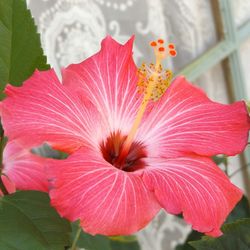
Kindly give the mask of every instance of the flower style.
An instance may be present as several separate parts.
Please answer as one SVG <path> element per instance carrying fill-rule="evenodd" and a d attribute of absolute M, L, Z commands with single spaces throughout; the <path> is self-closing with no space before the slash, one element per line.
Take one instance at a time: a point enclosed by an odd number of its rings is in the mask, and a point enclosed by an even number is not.
<path fill-rule="evenodd" d="M 27 147 L 37 146 L 46 142 L 56 149 L 71 153 L 66 160 L 49 160 L 47 170 L 52 187 L 50 191 L 51 203 L 61 215 L 72 221 L 79 219 L 85 231 L 92 234 L 116 235 L 133 233 L 144 227 L 156 214 L 162 208 L 173 214 L 183 213 L 184 218 L 194 229 L 212 236 L 221 235 L 220 227 L 229 213 L 241 197 L 242 193 L 213 162 L 210 157 L 217 154 L 235 155 L 243 151 L 247 143 L 250 120 L 243 100 L 227 106 L 210 100 L 202 90 L 192 85 L 184 77 L 178 77 L 170 84 L 171 72 L 162 70 L 161 61 L 166 55 L 166 49 L 162 46 L 163 40 L 150 44 L 155 48 L 156 64 L 149 67 L 143 65 L 138 74 L 132 56 L 133 37 L 125 45 L 121 45 L 108 36 L 103 40 L 101 51 L 79 64 L 73 64 L 62 71 L 62 85 L 53 71 L 37 72 L 20 87 L 7 86 L 5 92 L 8 97 L 1 103 L 2 120 L 5 131 L 10 140 L 15 139 Z M 175 56 L 174 46 L 170 44 L 169 54 Z"/>
<path fill-rule="evenodd" d="M 24 190 L 36 190 L 41 191 L 48 192 L 48 184 L 44 169 L 45 165 L 46 159 L 33 154 L 28 149 L 21 146 L 18 142 L 13 140 L 7 143 L 6 147 L 4 148 L 3 157 L 3 172 L 15 185 L 17 189 Z"/>

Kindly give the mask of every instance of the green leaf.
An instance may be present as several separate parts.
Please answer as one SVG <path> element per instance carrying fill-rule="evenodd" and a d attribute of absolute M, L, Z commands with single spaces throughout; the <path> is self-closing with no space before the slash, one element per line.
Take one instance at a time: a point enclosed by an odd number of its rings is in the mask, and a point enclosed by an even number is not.
<path fill-rule="evenodd" d="M 43 51 L 41 47 L 40 38 L 30 12 L 27 8 L 25 0 L 0 0 L 0 72 L 0 91 L 2 91 L 7 83 L 17 86 L 19 85 L 33 73 L 36 68 L 42 70 L 49 69 L 49 65 L 46 64 L 46 58 L 43 54 Z M 1 94 L 0 99 L 3 99 L 3 94 Z"/>
<path fill-rule="evenodd" d="M 250 218 L 250 209 L 248 199 L 247 200 L 246 196 L 243 196 L 239 203 L 238 203 L 228 217 L 226 221 L 226 223 L 234 222 L 236 220 L 244 218 Z"/>
<path fill-rule="evenodd" d="M 97 235 L 93 236 L 82 231 L 81 230 L 80 236 L 77 242 L 77 246 L 81 248 L 83 248 L 87 250 L 140 250 L 139 244 L 138 244 L 136 236 L 133 235 L 129 236 L 120 236 L 108 237 L 100 235 Z M 79 222 L 74 222 L 76 223 L 72 223 L 72 235 L 71 239 L 73 243 L 73 241 L 79 227 L 78 226 Z"/>
<path fill-rule="evenodd" d="M 244 196 L 243 196 L 239 203 L 236 206 L 232 211 L 228 217 L 226 221 L 226 223 L 233 222 L 238 219 L 248 218 L 249 217 L 250 219 L 250 209 L 248 201 L 246 197 Z M 191 231 L 191 232 L 184 243 L 177 246 L 176 246 L 175 250 L 193 250 L 194 248 L 190 245 L 189 244 L 190 241 L 200 240 L 203 235 L 203 234 L 194 230 Z"/>
<path fill-rule="evenodd" d="M 135 236 L 119 236 L 120 239 L 114 239 L 113 236 L 110 240 L 111 249 L 114 250 L 140 250 L 140 247 Z"/>
<path fill-rule="evenodd" d="M 93 236 L 82 231 L 81 232 L 80 236 L 77 242 L 77 246 L 81 248 L 83 248 L 87 250 L 112 250 L 110 244 L 109 238 L 101 235 L 97 235 Z M 78 223 L 72 223 L 72 242 L 74 238 L 78 229 Z"/>
<path fill-rule="evenodd" d="M 249 113 L 250 113 L 250 101 L 246 101 L 247 108 Z"/>
<path fill-rule="evenodd" d="M 249 250 L 250 248 L 250 218 L 246 218 L 248 219 L 242 219 L 232 223 L 225 224 L 222 228 L 223 233 L 224 233 L 221 237 L 217 238 L 207 237 L 209 236 L 203 236 L 201 240 L 197 241 L 189 242 L 189 244 L 198 250 Z"/>
<path fill-rule="evenodd" d="M 228 164 L 227 160 L 227 156 L 223 155 L 216 155 L 218 156 L 213 156 L 213 160 L 217 165 L 224 164 L 222 165 L 227 165 Z"/>
<path fill-rule="evenodd" d="M 31 152 L 45 158 L 60 159 L 65 159 L 70 155 L 66 153 L 58 150 L 53 149 L 51 146 L 45 143 L 43 145 L 32 149 Z"/>
<path fill-rule="evenodd" d="M 203 234 L 197 231 L 193 230 L 192 230 L 190 234 L 188 236 L 186 240 L 183 244 L 180 244 L 176 246 L 175 250 L 194 250 L 194 248 L 190 245 L 189 244 L 190 241 L 200 240 Z"/>
<path fill-rule="evenodd" d="M 70 246 L 70 233 L 71 229 L 70 225 L 66 220 L 62 219 L 50 205 L 48 194 L 35 191 L 21 191 L 13 194 L 5 196 L 0 199 L 0 249 L 9 250 L 64 250 L 66 246 Z"/>
<path fill-rule="evenodd" d="M 137 237 L 134 235 L 130 235 L 128 236 L 113 236 L 109 237 L 110 240 L 119 242 L 128 243 L 137 242 Z"/>

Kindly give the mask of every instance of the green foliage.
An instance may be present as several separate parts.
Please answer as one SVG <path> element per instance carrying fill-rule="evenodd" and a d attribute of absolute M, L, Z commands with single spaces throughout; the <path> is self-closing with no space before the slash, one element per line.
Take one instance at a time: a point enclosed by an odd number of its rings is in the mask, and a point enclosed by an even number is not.
<path fill-rule="evenodd" d="M 218 156 L 213 156 L 213 160 L 217 165 L 224 164 L 222 165 L 227 165 L 227 156 L 223 155 L 216 155 Z"/>
<path fill-rule="evenodd" d="M 80 236 L 77 242 L 77 246 L 81 248 L 83 248 L 87 250 L 140 250 L 139 244 L 138 244 L 136 236 L 124 236 L 106 237 L 101 235 L 97 235 L 93 236 L 82 231 L 81 232 Z M 78 226 L 78 222 L 76 223 L 72 223 L 72 243 L 79 227 Z"/>
<path fill-rule="evenodd" d="M 233 222 L 236 220 L 246 218 L 250 218 L 250 209 L 248 201 L 246 197 L 244 196 L 243 196 L 240 202 L 237 204 L 228 217 L 226 221 L 226 223 Z M 188 236 L 186 240 L 183 244 L 179 245 L 174 249 L 177 250 L 193 250 L 194 248 L 190 245 L 189 244 L 190 241 L 196 241 L 201 239 L 203 235 L 203 234 L 198 232 L 194 230 L 192 230 L 190 234 Z"/>
<path fill-rule="evenodd" d="M 132 241 L 130 240 L 132 239 L 125 240 L 123 239 L 122 241 L 114 240 L 110 240 L 111 249 L 114 250 L 140 250 L 140 247 L 136 239 Z M 122 236 L 125 237 L 127 236 Z"/>
<path fill-rule="evenodd" d="M 79 238 L 77 242 L 77 246 L 81 248 L 85 248 L 87 250 L 101 250 L 99 249 L 106 250 L 111 250 L 109 242 L 109 240 L 107 237 L 99 235 L 93 236 L 81 231 L 80 237 Z M 72 223 L 72 243 L 79 227 L 78 226 L 78 222 L 76 223 Z"/>
<path fill-rule="evenodd" d="M 129 236 L 113 236 L 109 237 L 109 239 L 116 242 L 120 242 L 129 243 L 136 242 L 137 240 L 136 236 L 135 235 L 131 235 Z"/>
<path fill-rule="evenodd" d="M 62 219 L 50 205 L 48 195 L 45 193 L 34 191 L 21 191 L 13 194 L 5 196 L 0 199 L 0 249 L 8 250 L 12 250 L 16 249 L 21 250 L 64 250 L 66 246 L 70 246 L 70 233 L 71 229 L 70 225 L 66 220 Z"/>
<path fill-rule="evenodd" d="M 30 12 L 27 8 L 25 0 L 0 0 L 0 91 L 2 91 L 7 83 L 10 83 L 15 86 L 19 85 L 33 73 L 36 68 L 42 70 L 48 69 L 49 67 L 46 63 L 46 58 L 43 54 L 40 42 L 40 37 L 37 32 L 35 24 Z M 4 95 L 0 94 L 0 99 L 2 99 Z"/>
<path fill-rule="evenodd" d="M 192 230 L 190 234 L 188 236 L 186 240 L 183 244 L 179 245 L 174 249 L 177 250 L 194 250 L 194 248 L 190 245 L 189 244 L 190 241 L 193 241 L 200 240 L 203 234 L 197 231 L 193 230 Z"/>
<path fill-rule="evenodd" d="M 193 246 L 195 249 L 200 250 L 249 250 L 250 248 L 250 218 L 246 218 L 248 219 L 242 219 L 232 223 L 225 224 L 222 228 L 223 233 L 224 233 L 221 237 L 217 238 L 207 237 L 208 236 L 203 236 L 201 240 L 197 241 L 189 242 L 189 244 Z"/>
<path fill-rule="evenodd" d="M 246 197 L 247 196 L 243 196 L 241 200 L 235 207 L 228 217 L 226 221 L 226 223 L 234 222 L 236 220 L 246 218 L 250 218 L 250 208 L 248 200 Z"/>
<path fill-rule="evenodd" d="M 247 108 L 249 113 L 250 113 L 250 101 L 246 101 Z"/>
<path fill-rule="evenodd" d="M 33 153 L 45 158 L 60 159 L 66 159 L 68 156 L 68 154 L 64 152 L 58 150 L 52 149 L 49 145 L 45 143 L 42 146 L 35 148 L 32 149 L 32 153 Z"/>

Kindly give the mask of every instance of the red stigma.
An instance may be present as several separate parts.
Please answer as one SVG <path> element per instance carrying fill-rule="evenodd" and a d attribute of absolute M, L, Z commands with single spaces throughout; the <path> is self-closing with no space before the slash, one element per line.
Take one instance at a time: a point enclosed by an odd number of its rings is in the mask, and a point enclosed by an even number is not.
<path fill-rule="evenodd" d="M 164 47 L 160 47 L 158 50 L 161 52 L 165 51 L 165 48 Z"/>
<path fill-rule="evenodd" d="M 171 50 L 170 49 L 169 54 L 174 57 L 174 56 L 178 55 L 177 54 L 176 50 Z"/>
<path fill-rule="evenodd" d="M 158 39 L 158 43 L 163 44 L 164 42 L 164 40 L 162 39 Z"/>
<path fill-rule="evenodd" d="M 169 49 L 175 49 L 175 48 L 174 44 L 170 43 L 168 46 Z"/>
<path fill-rule="evenodd" d="M 153 41 L 149 44 L 153 47 L 157 46 L 157 43 L 154 41 Z"/>

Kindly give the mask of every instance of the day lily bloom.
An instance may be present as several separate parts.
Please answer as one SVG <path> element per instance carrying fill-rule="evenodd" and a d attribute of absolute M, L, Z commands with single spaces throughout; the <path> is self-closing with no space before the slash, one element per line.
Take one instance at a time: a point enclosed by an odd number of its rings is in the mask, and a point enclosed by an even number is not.
<path fill-rule="evenodd" d="M 13 140 L 13 141 L 8 142 L 4 149 L 3 154 L 3 173 L 14 183 L 16 188 L 22 190 L 36 190 L 41 191 L 48 192 L 48 184 L 44 169 L 45 167 L 45 163 L 46 159 L 33 154 L 28 149 L 21 146 L 18 142 Z"/>
<path fill-rule="evenodd" d="M 50 191 L 51 203 L 62 216 L 72 221 L 80 219 L 81 225 L 85 231 L 92 234 L 123 235 L 134 233 L 148 224 L 161 208 L 172 214 L 183 213 L 184 218 L 194 229 L 212 236 L 219 236 L 221 226 L 227 216 L 242 196 L 241 190 L 234 186 L 220 168 L 214 164 L 210 157 L 217 154 L 235 155 L 243 151 L 247 143 L 250 122 L 245 103 L 241 101 L 230 105 L 224 105 L 211 101 L 201 89 L 192 85 L 183 77 L 178 77 L 170 84 L 171 72 L 162 70 L 162 60 L 168 55 L 176 55 L 174 45 L 170 44 L 165 48 L 161 39 L 152 43 L 156 57 L 156 63 L 149 66 L 143 65 L 138 74 L 132 56 L 133 37 L 125 45 L 121 45 L 108 36 L 103 40 L 101 51 L 81 63 L 71 65 L 62 71 L 62 85 L 53 71 L 37 72 L 20 87 L 7 86 L 5 92 L 8 96 L 1 104 L 3 127 L 10 140 L 15 139 L 27 147 L 32 147 L 47 143 L 55 149 L 70 153 L 66 160 L 50 160 L 47 168 L 52 187 Z"/>

